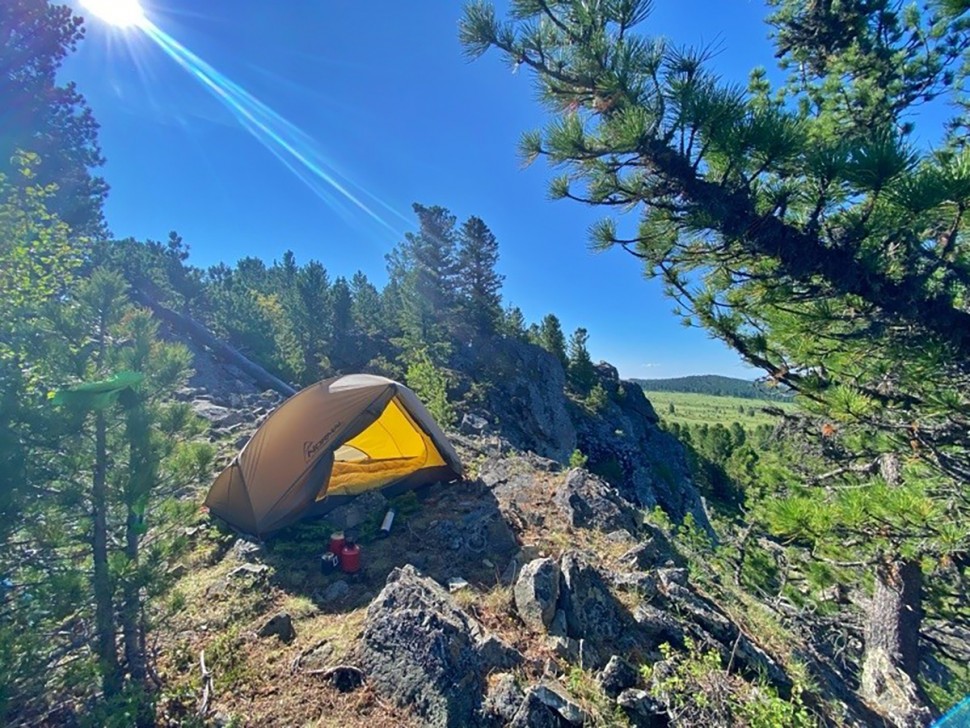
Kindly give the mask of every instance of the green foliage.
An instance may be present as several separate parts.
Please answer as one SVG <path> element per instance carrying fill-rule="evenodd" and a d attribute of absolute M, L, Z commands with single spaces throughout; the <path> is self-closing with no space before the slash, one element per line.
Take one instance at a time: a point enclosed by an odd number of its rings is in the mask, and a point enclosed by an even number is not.
<path fill-rule="evenodd" d="M 578 328 L 570 338 L 568 348 L 568 364 L 567 377 L 570 388 L 577 393 L 584 396 L 588 395 L 596 382 L 595 370 L 587 348 L 588 334 L 586 328 Z"/>
<path fill-rule="evenodd" d="M 739 398 L 785 401 L 791 401 L 791 394 L 760 382 L 715 375 L 698 375 L 665 379 L 632 379 L 647 392 L 676 392 Z"/>
<path fill-rule="evenodd" d="M 532 338 L 533 342 L 553 354 L 562 365 L 565 372 L 568 368 L 568 362 L 565 339 L 559 319 L 553 314 L 547 314 L 536 329 Z"/>
<path fill-rule="evenodd" d="M 586 406 L 592 411 L 596 413 L 600 413 L 604 411 L 608 405 L 610 400 L 607 391 L 600 382 L 596 382 L 590 390 L 585 400 Z"/>
<path fill-rule="evenodd" d="M 645 665 L 641 670 L 646 681 L 650 682 L 650 694 L 665 706 L 671 719 L 678 724 L 691 725 L 734 725 L 755 728 L 809 728 L 819 724 L 801 700 L 801 688 L 796 685 L 789 700 L 780 697 L 775 689 L 765 684 L 752 685 L 723 667 L 717 650 L 705 650 L 690 638 L 686 638 L 686 652 L 677 652 L 666 642 L 659 648 L 664 659 L 664 671 L 657 670 L 655 666 Z"/>
<path fill-rule="evenodd" d="M 570 455 L 568 463 L 570 468 L 585 468 L 588 461 L 588 456 L 584 455 L 579 449 L 575 449 Z"/>
<path fill-rule="evenodd" d="M 464 223 L 459 232 L 456 259 L 458 272 L 456 284 L 459 298 L 460 316 L 466 324 L 470 323 L 473 333 L 487 335 L 495 333 L 502 315 L 501 302 L 501 288 L 504 277 L 498 274 L 495 269 L 499 258 L 498 243 L 494 235 L 480 218 L 472 216 Z"/>
<path fill-rule="evenodd" d="M 104 180 L 91 174 L 91 170 L 104 164 L 97 138 L 98 126 L 84 99 L 73 84 L 58 85 L 57 73 L 65 57 L 74 50 L 84 33 L 81 18 L 67 5 L 50 3 L 45 0 L 12 0 L 0 4 L 0 65 L 4 70 L 2 93 L 5 107 L 18 112 L 6 116 L 0 142 L 0 173 L 16 186 L 41 188 L 50 191 L 44 207 L 78 236 L 98 237 L 104 234 L 102 205 L 108 191 Z M 32 178 L 24 181 L 18 174 L 21 151 L 38 155 L 44 164 L 36 164 Z"/>
<path fill-rule="evenodd" d="M 406 381 L 408 385 L 419 397 L 439 424 L 443 427 L 450 427 L 455 424 L 456 414 L 448 398 L 448 378 L 444 371 L 435 365 L 425 350 L 419 350 L 411 355 L 407 371 Z"/>

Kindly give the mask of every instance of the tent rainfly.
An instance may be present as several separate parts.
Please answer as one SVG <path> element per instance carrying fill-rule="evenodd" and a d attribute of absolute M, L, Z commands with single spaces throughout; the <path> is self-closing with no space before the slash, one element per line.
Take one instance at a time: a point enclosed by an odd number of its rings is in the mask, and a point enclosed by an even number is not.
<path fill-rule="evenodd" d="M 410 389 L 389 379 L 373 375 L 355 374 L 324 380 L 298 392 L 274 411 L 212 485 L 205 502 L 211 512 L 244 532 L 262 536 L 305 517 L 322 514 L 364 492 L 379 489 L 391 496 L 426 483 L 455 480 L 461 476 L 462 467 L 455 451 L 429 413 Z"/>

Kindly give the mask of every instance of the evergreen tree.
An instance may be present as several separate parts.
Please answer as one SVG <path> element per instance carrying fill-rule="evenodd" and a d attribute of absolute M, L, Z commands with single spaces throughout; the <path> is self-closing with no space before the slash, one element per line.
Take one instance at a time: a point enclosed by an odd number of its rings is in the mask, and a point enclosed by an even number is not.
<path fill-rule="evenodd" d="M 352 311 L 352 300 L 351 289 L 345 278 L 339 276 L 335 281 L 331 291 L 331 311 L 332 319 L 331 326 L 332 336 L 329 349 L 329 359 L 337 371 L 352 371 L 357 368 L 358 362 L 357 346 Z"/>
<path fill-rule="evenodd" d="M 457 263 L 457 288 L 460 299 L 460 317 L 464 323 L 471 324 L 474 333 L 488 335 L 495 333 L 502 314 L 501 303 L 501 290 L 503 278 L 495 269 L 499 256 L 497 239 L 479 217 L 470 217 L 463 225 L 458 236 Z"/>
<path fill-rule="evenodd" d="M 558 317 L 551 313 L 546 315 L 534 333 L 534 342 L 554 355 L 566 371 L 569 366 L 569 359 L 567 355 L 565 337 Z"/>
<path fill-rule="evenodd" d="M 515 339 L 526 340 L 527 336 L 525 325 L 525 318 L 520 308 L 510 304 L 504 311 L 499 323 L 499 333 L 504 336 Z"/>
<path fill-rule="evenodd" d="M 456 237 L 455 228 L 456 218 L 446 209 L 438 206 L 426 207 L 416 203 L 413 207 L 419 222 L 419 232 L 406 234 L 404 242 L 388 255 L 388 271 L 405 350 L 428 349 L 434 359 L 440 359 L 456 326 Z"/>
<path fill-rule="evenodd" d="M 584 396 L 588 395 L 596 382 L 595 370 L 587 348 L 588 333 L 585 328 L 579 327 L 570 338 L 568 348 L 568 365 L 567 374 L 570 388 L 579 394 Z"/>
<path fill-rule="evenodd" d="M 0 97 L 3 101 L 3 132 L 0 136 L 0 174 L 6 174 L 9 183 L 19 183 L 17 153 L 27 152 L 39 155 L 41 163 L 36 166 L 36 185 L 55 185 L 46 204 L 47 209 L 79 236 L 100 236 L 105 232 L 101 206 L 109 189 L 103 179 L 92 175 L 91 170 L 104 164 L 97 138 L 98 126 L 84 100 L 73 84 L 58 85 L 56 75 L 66 55 L 74 50 L 84 33 L 82 22 L 68 6 L 52 4 L 46 0 L 5 0 L 0 7 Z"/>
<path fill-rule="evenodd" d="M 928 720 L 917 678 L 922 570 L 949 561 L 970 546 L 966 501 L 960 494 L 970 471 L 968 439 L 970 372 L 970 265 L 965 240 L 970 173 L 966 150 L 955 140 L 938 152 L 917 150 L 908 140 L 915 106 L 932 97 L 959 94 L 970 45 L 964 3 L 942 3 L 923 10 L 883 0 L 870 3 L 773 2 L 778 56 L 793 76 L 774 94 L 763 70 L 754 72 L 749 92 L 723 85 L 706 65 L 707 54 L 638 36 L 632 28 L 649 17 L 649 1 L 589 4 L 580 0 L 513 0 L 513 22 L 500 23 L 489 3 L 469 5 L 460 31 L 467 50 L 474 57 L 493 47 L 537 73 L 544 100 L 556 119 L 546 132 L 527 133 L 521 147 L 529 160 L 544 155 L 567 172 L 552 183 L 553 196 L 641 211 L 639 232 L 632 240 L 618 235 L 612 217 L 593 228 L 594 245 L 621 247 L 645 263 L 648 275 L 660 276 L 684 313 L 775 379 L 800 393 L 803 404 L 823 421 L 815 436 L 828 440 L 825 452 L 843 461 L 832 472 L 851 488 L 803 488 L 810 475 L 789 462 L 788 495 L 767 518 L 773 530 L 811 542 L 815 557 L 843 559 L 847 542 L 855 545 L 854 561 L 869 564 L 878 584 L 869 617 L 862 683 L 864 694 L 901 724 Z"/>

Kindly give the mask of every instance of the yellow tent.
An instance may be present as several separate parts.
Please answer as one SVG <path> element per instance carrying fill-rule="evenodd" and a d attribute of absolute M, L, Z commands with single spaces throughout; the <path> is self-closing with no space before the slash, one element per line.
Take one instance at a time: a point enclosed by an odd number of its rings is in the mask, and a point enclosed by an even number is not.
<path fill-rule="evenodd" d="M 216 478 L 205 501 L 211 512 L 243 531 L 261 536 L 309 515 L 319 515 L 367 490 L 383 489 L 389 496 L 426 483 L 458 479 L 463 471 L 456 453 L 432 417 L 411 390 L 401 384 L 379 376 L 356 374 L 325 380 L 298 392 L 271 414 L 225 470 Z"/>

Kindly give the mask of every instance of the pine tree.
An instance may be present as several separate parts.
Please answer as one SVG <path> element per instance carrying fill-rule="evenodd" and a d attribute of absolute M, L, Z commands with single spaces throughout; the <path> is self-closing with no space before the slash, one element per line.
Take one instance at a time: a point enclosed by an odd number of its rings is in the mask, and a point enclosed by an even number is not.
<path fill-rule="evenodd" d="M 427 349 L 435 360 L 440 360 L 456 327 L 456 235 L 455 230 L 456 218 L 446 209 L 438 206 L 428 207 L 415 203 L 413 207 L 419 222 L 418 233 L 407 233 L 404 241 L 388 255 L 389 284 L 395 298 L 394 305 L 402 332 L 403 348 L 407 350 Z"/>
<path fill-rule="evenodd" d="M 523 313 L 519 307 L 510 304 L 503 312 L 502 316 L 499 322 L 499 333 L 504 336 L 515 339 L 523 340 L 527 340 L 527 334 L 525 326 L 525 318 Z"/>
<path fill-rule="evenodd" d="M 460 309 L 459 316 L 463 323 L 470 324 L 474 333 L 482 335 L 495 334 L 502 314 L 501 303 L 501 292 L 503 277 L 495 269 L 499 256 L 497 239 L 479 217 L 470 217 L 463 225 L 458 235 L 457 262 L 457 288 L 460 299 Z"/>
<path fill-rule="evenodd" d="M 522 139 L 526 159 L 544 156 L 567 171 L 552 183 L 552 196 L 640 212 L 639 233 L 632 239 L 618 234 L 612 217 L 594 227 L 593 245 L 627 250 L 663 281 L 685 316 L 734 348 L 750 363 L 799 393 L 804 406 L 821 421 L 814 437 L 839 444 L 822 448 L 841 461 L 833 472 L 851 488 L 800 488 L 812 475 L 797 470 L 803 463 L 789 462 L 789 499 L 778 501 L 771 528 L 811 542 L 815 557 L 843 559 L 847 541 L 857 545 L 852 560 L 868 564 L 876 580 L 862 680 L 866 696 L 900 724 L 926 721 L 925 699 L 916 680 L 919 644 L 913 639 L 886 641 L 874 635 L 915 635 L 922 611 L 921 568 L 947 563 L 970 547 L 966 502 L 960 494 L 970 472 L 968 437 L 970 374 L 970 259 L 965 248 L 966 210 L 970 202 L 970 163 L 958 136 L 940 134 L 940 151 L 919 150 L 909 141 L 916 105 L 941 95 L 958 101 L 970 43 L 963 3 L 945 3 L 922 10 L 882 0 L 871 3 L 808 3 L 778 0 L 773 18 L 778 56 L 793 75 L 781 89 L 773 90 L 763 69 L 753 73 L 749 92 L 719 82 L 704 51 L 683 50 L 633 31 L 650 13 L 649 1 L 589 4 L 580 0 L 513 0 L 512 22 L 501 24 L 489 3 L 468 5 L 461 29 L 462 40 L 473 57 L 497 47 L 511 63 L 533 69 L 555 123 Z M 895 460 L 905 465 L 881 474 L 879 463 Z"/>
<path fill-rule="evenodd" d="M 546 315 L 534 333 L 534 342 L 554 355 L 566 371 L 569 365 L 569 359 L 567 355 L 565 337 L 558 317 L 551 313 Z"/>
<path fill-rule="evenodd" d="M 104 163 L 97 139 L 97 124 L 84 99 L 73 84 L 57 85 L 56 73 L 67 54 L 74 50 L 84 35 L 82 20 L 66 5 L 54 5 L 45 0 L 5 0 L 0 6 L 0 93 L 4 108 L 4 132 L 0 136 L 0 172 L 13 184 L 19 183 L 17 155 L 22 151 L 39 155 L 40 161 L 36 170 L 36 183 L 43 187 L 54 184 L 46 204 L 47 209 L 71 229 L 73 236 L 99 237 L 104 233 L 102 206 L 108 188 L 103 179 L 90 172 Z"/>
<path fill-rule="evenodd" d="M 570 389 L 583 396 L 588 395 L 596 382 L 595 370 L 587 347 L 588 333 L 585 328 L 579 327 L 570 338 L 568 348 L 568 367 L 567 372 Z"/>
<path fill-rule="evenodd" d="M 352 312 L 352 300 L 351 289 L 345 278 L 339 276 L 334 282 L 331 292 L 331 327 L 332 335 L 329 350 L 329 359 L 337 371 L 352 371 L 357 368 L 359 358 Z"/>

